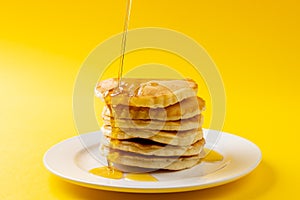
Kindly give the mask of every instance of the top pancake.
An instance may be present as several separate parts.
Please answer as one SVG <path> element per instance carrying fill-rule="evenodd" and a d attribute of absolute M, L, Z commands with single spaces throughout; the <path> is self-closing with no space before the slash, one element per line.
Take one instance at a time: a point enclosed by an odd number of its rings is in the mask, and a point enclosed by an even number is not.
<path fill-rule="evenodd" d="M 106 100 L 106 104 L 119 105 L 119 104 L 140 107 L 160 108 L 169 106 L 179 102 L 187 98 L 191 97 L 196 96 L 198 87 L 195 81 L 188 79 L 159 79 L 155 80 L 151 79 L 145 79 L 123 78 L 121 84 L 121 89 L 118 88 L 118 79 L 112 78 L 101 81 L 96 85 L 95 92 L 98 97 Z"/>

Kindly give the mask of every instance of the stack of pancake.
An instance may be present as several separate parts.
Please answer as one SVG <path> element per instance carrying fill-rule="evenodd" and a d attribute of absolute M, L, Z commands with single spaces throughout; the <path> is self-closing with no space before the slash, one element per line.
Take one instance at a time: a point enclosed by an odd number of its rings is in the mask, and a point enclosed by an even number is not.
<path fill-rule="evenodd" d="M 191 79 L 174 80 L 132 79 L 122 79 L 120 86 L 117 79 L 108 79 L 98 83 L 95 91 L 97 96 L 102 98 L 106 104 L 103 110 L 102 116 L 103 120 L 102 132 L 105 137 L 101 142 L 101 149 L 107 153 L 107 159 L 117 168 L 123 171 L 130 171 L 130 169 L 156 169 L 179 170 L 189 168 L 199 163 L 203 155 L 203 147 L 205 143 L 202 130 L 203 117 L 201 114 L 205 107 L 205 102 L 197 95 L 198 85 Z"/>

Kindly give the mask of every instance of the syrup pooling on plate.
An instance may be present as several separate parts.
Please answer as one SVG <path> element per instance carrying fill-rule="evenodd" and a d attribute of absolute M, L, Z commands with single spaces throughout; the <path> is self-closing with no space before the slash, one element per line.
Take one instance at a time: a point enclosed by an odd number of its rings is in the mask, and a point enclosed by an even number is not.
<path fill-rule="evenodd" d="M 102 167 L 94 168 L 88 171 L 92 174 L 106 178 L 115 179 L 121 179 L 123 178 L 123 172 L 113 168 L 113 167 L 104 166 Z M 136 181 L 149 182 L 153 182 L 158 181 L 155 177 L 148 173 L 127 173 L 124 177 L 127 180 Z"/>
<path fill-rule="evenodd" d="M 125 179 L 135 181 L 153 182 L 158 181 L 155 177 L 148 173 L 129 173 L 125 175 Z"/>
<path fill-rule="evenodd" d="M 206 154 L 204 158 L 203 157 L 202 161 L 209 162 L 213 162 L 222 161 L 224 157 L 219 153 L 213 150 L 206 148 L 204 148 L 205 154 Z"/>
<path fill-rule="evenodd" d="M 115 169 L 111 166 L 105 166 L 103 167 L 94 168 L 88 171 L 90 172 L 90 173 L 95 175 L 107 178 L 114 179 L 119 179 L 123 178 L 123 173 L 120 171 L 116 169 Z"/>

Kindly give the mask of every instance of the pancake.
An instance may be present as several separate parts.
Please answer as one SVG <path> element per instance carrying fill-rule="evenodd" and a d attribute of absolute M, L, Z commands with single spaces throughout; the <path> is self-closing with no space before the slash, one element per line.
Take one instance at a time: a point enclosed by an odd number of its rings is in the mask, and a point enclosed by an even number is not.
<path fill-rule="evenodd" d="M 115 151 L 110 153 L 111 154 L 107 157 L 109 161 L 113 163 L 114 167 L 118 168 L 119 165 L 126 166 L 136 167 L 140 168 L 157 169 L 178 170 L 180 170 L 193 167 L 194 166 L 199 163 L 204 156 L 202 152 L 197 155 L 189 156 L 173 157 L 151 156 L 140 155 L 132 153 L 130 153 L 122 151 Z M 123 167 L 122 171 L 127 171 Z"/>
<path fill-rule="evenodd" d="M 127 171 L 127 169 L 156 169 L 179 170 L 190 168 L 199 163 L 204 156 L 203 149 L 205 142 L 202 130 L 203 119 L 202 112 L 205 108 L 205 104 L 204 100 L 197 96 L 198 86 L 195 81 L 188 79 L 155 79 L 143 79 L 123 78 L 119 87 L 117 79 L 113 78 L 101 81 L 96 85 L 95 90 L 96 96 L 100 97 L 106 104 L 102 113 L 103 124 L 102 128 L 103 138 L 101 141 L 100 149 L 107 160 L 109 166 L 111 164 L 122 171 Z"/>
<path fill-rule="evenodd" d="M 111 119 L 110 117 L 104 116 L 103 115 L 103 119 L 104 125 L 108 125 L 111 126 L 111 122 L 113 123 L 114 127 L 125 128 L 143 129 L 158 130 L 176 131 L 177 130 L 183 131 L 186 130 L 197 129 L 202 126 L 203 122 L 203 117 L 202 115 L 198 115 L 196 116 L 191 118 L 180 120 L 170 121 L 150 120 L 143 120 L 135 119 L 137 120 L 117 119 Z"/>
<path fill-rule="evenodd" d="M 123 78 L 121 84 L 121 92 L 116 92 L 116 88 L 118 87 L 118 80 L 114 78 L 101 81 L 97 84 L 95 88 L 95 92 L 96 96 L 102 99 L 109 98 L 107 102 L 108 104 L 117 105 L 121 104 L 126 105 L 138 107 L 148 107 L 152 108 L 165 107 L 172 105 L 183 100 L 187 98 L 196 96 L 198 88 L 196 82 L 190 79 L 183 79 L 179 80 L 171 79 L 170 80 L 166 79 L 157 80 L 149 79 L 141 79 Z"/>
<path fill-rule="evenodd" d="M 191 145 L 185 146 L 180 146 L 168 145 L 159 143 L 146 139 L 135 138 L 135 139 L 124 140 L 110 139 L 105 137 L 104 139 L 103 137 L 102 145 L 112 150 L 118 150 L 145 155 L 162 156 L 190 156 L 199 154 L 202 150 L 206 140 L 202 139 L 200 140 Z"/>
<path fill-rule="evenodd" d="M 114 128 L 113 133 L 110 126 L 102 126 L 101 130 L 104 135 L 113 139 L 117 139 L 121 140 L 135 138 L 140 138 L 149 139 L 153 141 L 161 143 L 166 144 L 181 146 L 185 146 L 190 145 L 203 138 L 203 132 L 201 128 L 184 131 L 159 131 L 155 130 L 135 129 L 126 129 Z"/>
<path fill-rule="evenodd" d="M 114 116 L 110 112 L 109 105 L 104 107 L 103 111 L 103 115 L 109 117 L 114 117 L 120 119 L 147 119 L 166 120 L 168 121 L 173 120 L 177 120 L 190 118 L 200 114 L 205 108 L 205 104 L 204 100 L 199 97 L 191 97 L 184 100 L 173 105 L 171 105 L 165 108 L 157 108 L 141 107 L 137 107 L 122 105 L 117 105 L 113 107 Z"/>

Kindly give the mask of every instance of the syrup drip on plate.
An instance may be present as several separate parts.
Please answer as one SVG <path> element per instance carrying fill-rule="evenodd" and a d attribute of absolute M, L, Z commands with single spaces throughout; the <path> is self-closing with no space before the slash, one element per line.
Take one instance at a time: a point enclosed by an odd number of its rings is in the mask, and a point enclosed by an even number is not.
<path fill-rule="evenodd" d="M 90 172 L 90 173 L 95 175 L 107 178 L 114 179 L 119 179 L 123 178 L 123 173 L 120 171 L 116 169 L 115 169 L 111 166 L 105 166 L 103 167 L 94 168 L 88 171 Z"/>
<path fill-rule="evenodd" d="M 148 173 L 129 173 L 125 175 L 125 179 L 129 180 L 138 181 L 150 182 L 154 182 L 158 181 L 155 177 Z"/>
<path fill-rule="evenodd" d="M 222 161 L 224 157 L 219 153 L 213 150 L 206 148 L 204 148 L 205 153 L 206 155 L 202 160 L 202 161 L 209 162 L 213 162 Z"/>
<path fill-rule="evenodd" d="M 106 178 L 115 179 L 121 179 L 123 178 L 123 172 L 113 168 L 113 167 L 104 166 L 102 167 L 94 168 L 88 171 L 92 174 Z M 146 173 L 127 173 L 124 177 L 127 180 L 135 181 L 148 182 L 154 182 L 158 181 L 155 177 L 150 174 Z"/>

